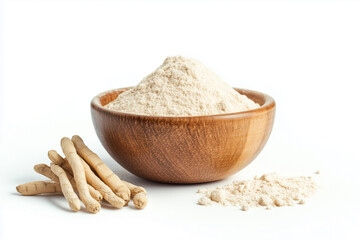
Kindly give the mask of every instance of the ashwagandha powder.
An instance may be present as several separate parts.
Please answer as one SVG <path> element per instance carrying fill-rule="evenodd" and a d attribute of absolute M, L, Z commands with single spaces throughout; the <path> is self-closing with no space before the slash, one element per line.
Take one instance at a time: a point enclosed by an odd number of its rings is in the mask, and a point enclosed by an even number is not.
<path fill-rule="evenodd" d="M 314 180 L 310 177 L 301 176 L 297 177 L 283 177 L 279 176 L 275 173 L 270 174 L 265 174 L 260 177 L 256 177 L 252 180 L 235 181 L 230 184 L 218 187 L 215 189 L 199 189 L 198 192 L 205 195 L 198 200 L 198 204 L 203 205 L 209 205 L 220 204 L 225 206 L 229 205 L 236 206 L 240 206 L 245 211 L 252 207 L 264 207 L 268 209 L 275 207 L 291 206 L 295 204 L 305 204 L 305 198 L 313 195 L 317 191 L 318 186 Z"/>
<path fill-rule="evenodd" d="M 211 115 L 229 113 L 244 111 L 259 107 L 259 105 L 245 96 L 240 94 L 225 82 L 217 75 L 197 60 L 178 56 L 166 58 L 163 64 L 145 78 L 135 87 L 119 95 L 117 99 L 104 106 L 110 109 L 128 113 L 158 116 L 192 116 Z"/>

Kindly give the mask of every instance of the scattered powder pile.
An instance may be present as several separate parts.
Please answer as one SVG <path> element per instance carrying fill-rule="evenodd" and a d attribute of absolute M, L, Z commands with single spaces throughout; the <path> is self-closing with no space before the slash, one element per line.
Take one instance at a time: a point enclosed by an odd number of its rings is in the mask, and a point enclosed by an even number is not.
<path fill-rule="evenodd" d="M 201 205 L 207 205 L 220 204 L 225 206 L 230 205 L 237 206 L 241 206 L 243 211 L 247 211 L 251 207 L 266 207 L 266 209 L 270 209 L 273 207 L 291 206 L 296 203 L 301 204 L 305 204 L 305 198 L 313 195 L 319 187 L 317 185 L 311 177 L 306 177 L 302 176 L 298 177 L 291 177 L 287 178 L 278 176 L 275 172 L 270 174 L 265 174 L 259 178 L 255 177 L 254 180 L 235 181 L 231 184 L 219 187 L 213 190 L 205 189 L 199 189 L 199 193 L 206 194 L 197 202 Z"/>
<path fill-rule="evenodd" d="M 163 64 L 152 73 L 146 77 L 135 87 L 119 95 L 117 99 L 107 105 L 107 108 L 123 112 L 146 115 L 163 116 L 192 116 L 209 115 L 229 113 L 244 111 L 259 107 L 259 105 L 251 100 L 235 91 L 233 88 L 221 80 L 221 78 L 197 60 L 176 56 L 176 57 L 167 57 Z"/>

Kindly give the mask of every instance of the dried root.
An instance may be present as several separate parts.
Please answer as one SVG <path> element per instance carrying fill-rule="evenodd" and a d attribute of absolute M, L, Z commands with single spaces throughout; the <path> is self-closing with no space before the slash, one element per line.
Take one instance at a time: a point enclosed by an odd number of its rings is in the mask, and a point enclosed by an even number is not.
<path fill-rule="evenodd" d="M 137 186 L 133 184 L 123 180 L 121 181 L 127 186 L 131 193 L 131 198 L 133 198 L 136 194 L 141 193 L 142 193 L 146 194 L 146 190 L 143 187 Z"/>
<path fill-rule="evenodd" d="M 86 146 L 80 136 L 75 135 L 71 138 L 74 144 L 77 152 L 96 172 L 99 176 L 112 190 L 116 195 L 120 197 L 127 203 L 130 199 L 130 191 L 124 183 L 120 179 L 117 175 L 113 173 L 111 169 L 92 151 Z"/>
<path fill-rule="evenodd" d="M 125 201 L 124 200 L 113 193 L 110 187 L 108 187 L 105 183 L 101 181 L 101 179 L 96 176 L 84 160 L 81 160 L 82 163 L 86 174 L 86 178 L 89 183 L 97 190 L 102 194 L 103 198 L 116 208 L 121 208 L 125 205 Z"/>
<path fill-rule="evenodd" d="M 147 204 L 148 200 L 146 194 L 146 190 L 142 187 L 132 184 L 123 180 L 123 182 L 129 189 L 131 193 L 131 197 L 133 201 L 135 207 L 139 209 L 143 209 Z"/>
<path fill-rule="evenodd" d="M 84 160 L 80 157 L 80 161 L 83 166 L 85 173 L 86 179 L 89 184 L 89 190 L 91 186 L 91 188 L 98 192 L 101 196 L 103 198 L 116 208 L 122 208 L 125 204 L 124 200 L 123 200 L 114 194 L 110 188 L 96 176 Z M 52 150 L 48 152 L 48 155 L 50 159 L 50 160 L 59 165 L 63 167 L 64 169 L 72 171 L 72 169 L 68 162 L 63 158 L 56 152 L 56 151 Z"/>
<path fill-rule="evenodd" d="M 73 179 L 73 175 L 71 167 L 67 161 L 63 158 L 54 150 L 50 150 L 48 153 L 48 156 L 51 161 L 57 165 L 61 166 L 67 174 L 70 181 L 74 189 L 77 190 L 75 180 Z M 88 183 L 88 188 L 91 196 L 100 203 L 102 199 L 103 199 L 103 197 L 100 192 L 95 189 L 90 185 Z M 43 173 L 42 171 L 38 172 L 37 170 L 37 172 L 50 178 L 51 179 L 50 177 L 44 174 Z"/>
<path fill-rule="evenodd" d="M 142 192 L 138 193 L 133 197 L 133 202 L 135 207 L 139 209 L 142 209 L 146 207 L 148 200 L 146 194 Z"/>
<path fill-rule="evenodd" d="M 47 177 L 55 182 L 59 182 L 59 179 L 57 175 L 53 173 L 48 165 L 44 164 L 38 164 L 34 166 L 34 170 L 38 173 Z"/>
<path fill-rule="evenodd" d="M 43 181 L 33 181 L 35 182 L 30 182 L 20 185 L 16 187 L 17 191 L 23 195 L 29 196 L 34 195 L 45 193 L 56 193 L 61 192 L 61 188 L 59 183 Z"/>
<path fill-rule="evenodd" d="M 80 199 L 78 197 L 74 191 L 74 190 L 64 170 L 59 166 L 53 163 L 51 163 L 51 171 L 58 177 L 62 191 L 64 196 L 68 202 L 70 207 L 73 211 L 79 211 L 81 207 Z"/>
<path fill-rule="evenodd" d="M 121 208 L 127 205 L 130 199 L 132 199 L 135 207 L 142 210 L 147 204 L 148 200 L 146 194 L 146 190 L 142 187 L 123 181 L 107 167 L 103 161 L 85 145 L 83 141 L 79 136 L 75 135 L 72 139 L 64 138 L 61 141 L 61 147 L 66 158 L 59 155 L 56 151 L 52 150 L 48 151 L 48 156 L 52 163 L 50 167 L 45 164 L 38 164 L 33 167 L 36 172 L 45 176 L 52 180 L 51 182 L 45 181 L 36 181 L 23 184 L 16 187 L 17 191 L 23 195 L 35 195 L 45 193 L 58 193 L 62 192 L 69 204 L 70 208 L 74 211 L 79 211 L 81 207 L 80 198 L 87 210 L 92 213 L 97 213 L 101 207 L 100 203 L 103 198 L 115 208 Z M 75 193 L 77 190 L 79 197 Z"/>
<path fill-rule="evenodd" d="M 65 137 L 61 141 L 61 146 L 64 153 L 72 169 L 74 177 L 79 194 L 80 198 L 84 204 L 87 210 L 92 213 L 97 213 L 101 207 L 99 203 L 91 197 L 87 183 L 84 168 L 81 162 L 82 160 L 78 155 L 74 146 L 70 139 Z"/>
<path fill-rule="evenodd" d="M 58 154 L 55 150 L 51 150 L 49 151 L 48 152 L 48 157 L 51 161 L 57 165 L 62 166 L 64 169 L 65 170 L 72 174 L 72 170 L 70 166 L 71 165 L 69 165 L 65 167 L 64 164 L 66 163 L 65 159 Z"/>

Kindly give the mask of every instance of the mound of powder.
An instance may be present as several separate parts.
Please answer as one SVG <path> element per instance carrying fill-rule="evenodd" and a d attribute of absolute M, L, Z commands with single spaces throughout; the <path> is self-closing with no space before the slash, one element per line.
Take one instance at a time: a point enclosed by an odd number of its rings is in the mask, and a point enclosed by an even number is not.
<path fill-rule="evenodd" d="M 119 95 L 117 99 L 104 106 L 110 109 L 128 113 L 159 116 L 192 116 L 211 115 L 229 113 L 244 111 L 259 107 L 259 105 L 251 100 L 235 91 L 233 88 L 221 80 L 221 78 L 197 60 L 186 58 L 179 56 L 166 58 L 163 64 L 152 73 L 146 77 L 135 87 Z"/>
<path fill-rule="evenodd" d="M 235 181 L 228 185 L 222 186 L 212 190 L 208 189 L 199 189 L 198 192 L 206 195 L 199 199 L 198 204 L 203 205 L 207 205 L 220 204 L 225 206 L 230 205 L 242 207 L 242 210 L 247 211 L 251 207 L 266 207 L 266 209 L 270 209 L 273 207 L 291 206 L 296 203 L 301 204 L 305 204 L 305 198 L 313 195 L 317 191 L 318 187 L 314 180 L 310 177 L 298 176 L 300 177 L 281 177 L 274 173 L 269 174 L 265 174 L 259 178 L 256 177 L 252 180 Z"/>

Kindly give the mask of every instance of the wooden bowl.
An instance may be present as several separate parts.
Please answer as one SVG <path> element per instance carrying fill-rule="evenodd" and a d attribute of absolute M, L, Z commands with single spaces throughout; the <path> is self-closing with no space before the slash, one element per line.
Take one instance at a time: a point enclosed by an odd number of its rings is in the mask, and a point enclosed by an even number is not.
<path fill-rule="evenodd" d="M 168 183 L 200 183 L 223 179 L 237 172 L 249 164 L 259 153 L 267 141 L 272 129 L 275 111 L 275 101 L 269 96 L 259 92 L 241 89 L 234 89 L 261 105 L 261 107 L 253 110 L 235 113 L 217 115 L 190 117 L 165 117 L 140 115 L 124 113 L 108 109 L 103 106 L 117 98 L 117 96 L 129 88 L 123 88 L 105 92 L 95 97 L 91 103 L 91 111 L 93 123 L 97 134 L 102 144 L 110 155 L 122 166 L 130 172 L 140 177 L 154 181 Z"/>

